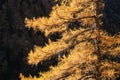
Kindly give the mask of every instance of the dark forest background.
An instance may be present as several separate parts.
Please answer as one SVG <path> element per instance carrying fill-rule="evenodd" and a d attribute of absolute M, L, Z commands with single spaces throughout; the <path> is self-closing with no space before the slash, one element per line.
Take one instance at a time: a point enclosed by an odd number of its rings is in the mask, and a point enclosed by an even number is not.
<path fill-rule="evenodd" d="M 28 74 L 34 75 L 38 75 L 37 74 L 40 69 L 41 71 L 46 69 L 46 67 L 45 66 L 41 66 L 39 65 L 38 67 L 30 66 L 27 63 L 26 58 L 30 50 L 33 49 L 34 45 L 43 46 L 48 42 L 47 38 L 43 35 L 45 34 L 39 31 L 35 32 L 34 31 L 33 29 L 28 29 L 25 27 L 24 20 L 26 17 L 29 18 L 46 16 L 49 17 L 49 13 L 51 12 L 52 6 L 56 4 L 53 0 L 0 0 L 0 80 L 19 80 L 19 74 L 21 71 L 24 75 L 28 76 Z M 104 22 L 102 27 L 101 28 L 107 31 L 110 35 L 114 35 L 120 32 L 120 9 L 120 0 L 104 0 L 105 6 L 103 22 Z"/>

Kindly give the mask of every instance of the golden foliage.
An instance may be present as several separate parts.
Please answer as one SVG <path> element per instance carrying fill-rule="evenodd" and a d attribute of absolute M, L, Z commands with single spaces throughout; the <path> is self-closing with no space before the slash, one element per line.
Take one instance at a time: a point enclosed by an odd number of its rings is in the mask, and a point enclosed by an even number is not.
<path fill-rule="evenodd" d="M 28 28 L 32 27 L 32 28 L 36 29 L 37 28 L 44 32 L 48 35 L 49 32 L 50 34 L 50 32 L 55 30 L 56 29 L 59 29 L 57 28 L 58 26 L 60 31 L 61 30 L 64 29 L 62 30 L 68 29 L 66 28 L 63 29 L 63 27 L 68 27 L 65 25 L 71 22 L 76 22 L 74 21 L 86 18 L 93 18 L 94 14 L 94 9 L 93 5 L 94 7 L 93 1 L 89 0 L 83 0 L 85 1 L 78 0 L 76 1 L 72 0 L 72 3 L 71 1 L 69 6 L 65 5 L 61 5 L 61 6 L 58 5 L 54 6 L 49 18 L 45 17 L 39 18 L 33 18 L 32 20 L 27 18 L 25 19 L 25 23 Z M 76 6 L 76 4 L 79 4 L 79 6 Z M 86 21 L 86 20 L 88 19 L 83 20 Z M 85 24 L 87 25 L 86 22 Z M 93 23 L 92 21 L 91 23 Z M 57 30 L 56 30 L 57 31 L 59 31 Z"/>
<path fill-rule="evenodd" d="M 20 76 L 21 80 L 110 80 L 110 79 L 114 80 L 119 77 L 120 77 L 120 65 L 116 60 L 112 60 L 112 58 L 120 58 L 119 56 L 120 54 L 120 37 L 118 36 L 111 36 L 109 35 L 104 31 L 99 28 L 102 22 L 101 21 L 102 11 L 98 11 L 103 7 L 101 0 L 97 0 L 99 1 L 95 2 L 92 0 L 70 0 L 69 2 L 59 5 L 54 6 L 49 18 L 44 17 L 40 18 L 34 18 L 31 20 L 26 18 L 25 22 L 27 27 L 29 28 L 31 27 L 35 29 L 37 28 L 42 31 L 45 32 L 46 38 L 47 36 L 50 40 L 49 35 L 51 35 L 56 32 L 60 32 L 62 37 L 63 38 L 61 38 L 54 42 L 54 41 L 49 40 L 49 43 L 44 47 L 35 46 L 34 51 L 30 50 L 28 57 L 28 63 L 31 65 L 36 65 L 37 67 L 38 63 L 46 64 L 43 62 L 47 61 L 51 61 L 52 63 L 51 59 L 55 59 L 55 58 L 59 59 L 59 62 L 55 65 L 57 66 L 47 66 L 51 69 L 44 72 L 40 72 L 38 77 L 34 76 L 33 78 L 32 76 L 26 77 L 21 73 Z M 78 26 L 78 28 L 72 29 L 69 28 L 70 24 L 73 24 L 70 26 L 75 27 L 73 26 Z M 77 23 L 73 23 L 77 21 L 80 25 L 74 25 Z M 109 57 L 113 56 L 110 59 Z"/>
<path fill-rule="evenodd" d="M 47 47 L 42 48 L 35 46 L 35 51 L 34 52 L 32 51 L 31 50 L 28 56 L 28 63 L 30 64 L 34 64 L 32 65 L 36 64 L 36 65 L 40 62 L 47 60 L 45 59 L 49 59 L 52 57 L 50 56 L 59 55 L 59 53 L 63 51 L 64 49 L 68 47 L 69 46 L 65 43 L 58 41 L 60 42 L 55 42 L 51 43 L 48 45 L 45 46 Z M 57 48 L 57 46 L 58 46 L 58 47 Z"/>
<path fill-rule="evenodd" d="M 101 76 L 102 79 L 104 80 L 108 79 L 112 79 L 115 80 L 118 76 L 119 78 L 120 72 L 120 64 L 116 62 L 111 62 L 105 61 L 101 63 L 103 64 L 102 65 L 100 69 L 102 71 Z"/>
<path fill-rule="evenodd" d="M 92 55 L 92 54 L 94 50 L 94 46 L 91 45 L 91 43 L 88 43 L 87 45 L 91 47 L 87 48 L 86 49 L 86 43 L 81 43 L 77 45 L 73 51 L 71 51 L 68 57 L 64 57 L 58 65 L 54 67 L 52 67 L 50 71 L 46 72 L 40 73 L 41 77 L 40 76 L 39 80 L 56 80 L 61 78 L 65 76 L 66 76 L 65 78 L 67 78 L 67 76 L 68 74 L 68 78 L 67 80 L 69 80 L 71 79 L 71 80 L 75 79 L 74 80 L 76 79 L 76 80 L 86 75 L 88 75 L 86 74 L 90 71 L 94 71 L 95 65 L 91 65 L 95 63 L 96 63 L 97 57 L 96 55 Z M 77 76 L 76 77 L 76 78 L 75 77 L 71 77 L 69 75 Z M 82 73 L 85 72 L 82 76 L 81 72 Z M 83 72 L 84 67 L 85 65 L 85 69 Z M 26 80 L 30 80 L 29 78 Z M 78 47 L 81 46 L 83 47 Z M 89 69 L 88 67 L 89 65 Z M 92 75 L 91 73 L 90 75 Z M 69 79 L 69 78 L 69 77 L 71 78 Z M 35 78 L 34 80 L 36 80 Z"/>

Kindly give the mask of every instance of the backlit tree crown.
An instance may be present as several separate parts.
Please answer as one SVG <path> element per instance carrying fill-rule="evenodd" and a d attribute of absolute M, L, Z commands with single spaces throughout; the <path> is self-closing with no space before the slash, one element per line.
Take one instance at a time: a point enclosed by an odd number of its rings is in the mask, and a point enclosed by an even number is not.
<path fill-rule="evenodd" d="M 50 69 L 48 71 L 42 72 L 39 73 L 39 77 L 33 76 L 25 77 L 21 72 L 20 76 L 21 80 L 85 80 L 89 79 L 94 80 L 108 80 L 112 79 L 114 80 L 120 77 L 120 65 L 117 59 L 119 59 L 120 51 L 120 36 L 118 35 L 112 36 L 108 35 L 105 31 L 101 30 L 100 27 L 102 25 L 102 21 L 101 21 L 103 14 L 102 10 L 103 12 L 104 5 L 101 0 L 57 0 L 57 2 L 62 2 L 58 4 L 57 4 L 53 7 L 52 11 L 49 16 L 50 17 L 43 17 L 30 19 L 26 18 L 25 21 L 27 28 L 32 28 L 37 31 L 38 30 L 39 30 L 45 33 L 45 36 L 49 39 L 49 43 L 44 47 L 36 46 L 34 48 L 34 52 L 32 49 L 29 53 L 27 59 L 29 64 L 31 65 L 35 65 L 37 66 L 38 64 L 43 65 L 49 65 L 46 63 L 48 63 L 52 66 L 48 66 Z M 57 60 L 57 64 L 54 66 L 51 64 L 55 61 L 53 60 Z M 61 36 L 57 38 L 53 35 Z M 56 38 L 56 40 L 52 40 L 52 38 Z"/>

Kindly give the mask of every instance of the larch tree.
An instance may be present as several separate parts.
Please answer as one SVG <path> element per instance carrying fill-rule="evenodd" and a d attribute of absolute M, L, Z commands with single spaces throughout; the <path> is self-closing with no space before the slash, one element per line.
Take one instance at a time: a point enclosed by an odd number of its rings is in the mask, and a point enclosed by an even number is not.
<path fill-rule="evenodd" d="M 35 76 L 33 76 L 25 77 L 21 72 L 20 75 L 21 80 L 115 80 L 119 78 L 120 78 L 120 62 L 119 64 L 120 56 L 119 58 L 120 52 L 120 35 L 116 35 L 112 36 L 107 34 L 108 33 L 104 31 L 100 28 L 102 25 L 102 20 L 104 5 L 102 1 L 103 0 L 56 0 L 58 4 L 57 4 L 53 7 L 52 11 L 49 16 L 50 17 L 42 17 L 30 19 L 26 18 L 25 21 L 27 28 L 32 28 L 36 31 L 41 30 L 39 31 L 44 32 L 45 35 L 49 41 L 49 43 L 45 45 L 47 46 L 42 47 L 35 45 L 34 50 L 31 50 L 28 55 L 27 59 L 29 64 L 32 66 L 45 65 L 49 67 L 50 68 L 46 71 L 40 71 L 39 73 L 39 77 Z M 56 64 L 54 66 L 53 63 L 57 60 Z"/>

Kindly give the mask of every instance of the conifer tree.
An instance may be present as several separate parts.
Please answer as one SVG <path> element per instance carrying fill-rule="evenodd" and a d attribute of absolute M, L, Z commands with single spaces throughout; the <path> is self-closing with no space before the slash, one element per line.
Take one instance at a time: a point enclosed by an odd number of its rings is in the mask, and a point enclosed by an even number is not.
<path fill-rule="evenodd" d="M 120 35 L 116 35 L 112 36 L 108 35 L 107 32 L 103 31 L 100 27 L 102 26 L 102 20 L 104 4 L 103 4 L 102 0 L 57 0 L 58 4 L 53 7 L 52 11 L 49 16 L 51 17 L 43 17 L 30 19 L 26 18 L 25 21 L 27 28 L 32 28 L 36 31 L 40 30 L 40 31 L 44 32 L 46 37 L 48 38 L 49 42 L 45 47 L 42 47 L 35 45 L 34 50 L 31 50 L 28 55 L 27 59 L 29 64 L 32 66 L 37 65 L 35 66 L 41 65 L 45 65 L 49 67 L 49 70 L 42 72 L 40 70 L 39 77 L 33 76 L 25 77 L 21 72 L 20 75 L 21 80 L 112 80 L 110 79 L 115 80 L 120 78 L 120 66 L 119 62 L 120 56 L 119 58 L 120 52 Z M 57 61 L 56 65 L 51 64 L 57 59 Z M 50 65 L 48 65 L 48 61 Z"/>

